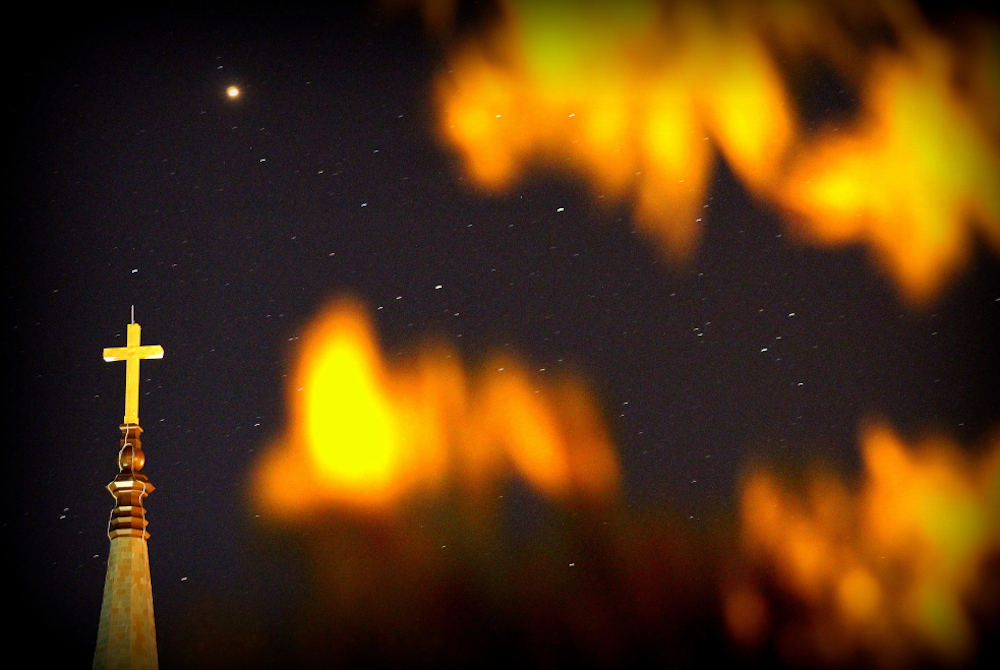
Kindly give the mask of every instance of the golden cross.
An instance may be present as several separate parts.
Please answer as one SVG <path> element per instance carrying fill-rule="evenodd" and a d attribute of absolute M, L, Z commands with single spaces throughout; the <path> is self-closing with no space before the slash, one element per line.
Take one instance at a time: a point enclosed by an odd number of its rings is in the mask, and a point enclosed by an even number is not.
<path fill-rule="evenodd" d="M 106 348 L 103 351 L 104 360 L 108 362 L 126 360 L 126 386 L 124 424 L 133 424 L 138 425 L 138 397 L 139 375 L 139 360 L 149 358 L 158 359 L 163 357 L 164 352 L 162 347 L 158 345 L 140 346 L 140 325 L 133 321 L 127 327 L 127 338 L 126 347 Z"/>

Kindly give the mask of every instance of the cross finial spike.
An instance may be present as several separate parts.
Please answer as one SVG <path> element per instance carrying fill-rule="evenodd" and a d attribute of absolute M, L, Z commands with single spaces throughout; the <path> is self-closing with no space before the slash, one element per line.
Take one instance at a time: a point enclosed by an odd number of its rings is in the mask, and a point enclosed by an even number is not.
<path fill-rule="evenodd" d="M 131 323 L 133 324 L 135 323 L 134 314 L 134 303 L 131 307 Z"/>

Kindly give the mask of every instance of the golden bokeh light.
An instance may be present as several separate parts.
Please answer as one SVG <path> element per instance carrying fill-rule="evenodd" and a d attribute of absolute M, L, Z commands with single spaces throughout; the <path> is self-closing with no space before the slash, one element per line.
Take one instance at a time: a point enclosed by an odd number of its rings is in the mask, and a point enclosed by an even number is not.
<path fill-rule="evenodd" d="M 231 98 L 237 98 L 241 93 L 240 89 L 236 86 L 233 85 L 228 87 L 226 91 L 227 96 Z"/>
<path fill-rule="evenodd" d="M 617 458 L 596 403 L 578 380 L 546 381 L 532 375 L 518 362 L 506 357 L 491 360 L 476 373 L 467 372 L 455 351 L 442 345 L 428 346 L 406 364 L 389 365 L 379 350 L 367 313 L 360 304 L 345 299 L 328 308 L 306 330 L 288 391 L 290 426 L 265 456 L 258 471 L 256 492 L 261 506 L 280 515 L 293 515 L 325 507 L 390 511 L 409 496 L 442 493 L 447 486 L 460 487 L 475 498 L 501 487 L 509 472 L 521 476 L 542 495 L 554 501 L 576 498 L 599 500 L 615 495 L 620 481 Z"/>
<path fill-rule="evenodd" d="M 743 544 L 752 561 L 771 566 L 778 587 L 804 605 L 807 611 L 785 619 L 770 613 L 759 591 L 748 581 L 730 587 L 724 600 L 730 634 L 735 641 L 761 641 L 765 635 L 764 620 L 773 619 L 776 636 L 787 641 L 784 652 L 789 662 L 843 663 L 861 653 L 887 667 L 908 663 L 928 652 L 948 664 L 967 661 L 975 651 L 974 629 L 964 602 L 980 586 L 986 559 L 1000 550 L 1000 438 L 978 457 L 971 457 L 946 438 L 928 438 L 912 448 L 885 425 L 872 425 L 862 435 L 865 477 L 856 493 L 833 475 L 815 475 L 802 495 L 765 470 L 756 471 L 747 479 L 742 494 Z"/>
<path fill-rule="evenodd" d="M 599 196 L 634 199 L 636 221 L 675 261 L 691 258 L 706 218 L 703 207 L 717 151 L 752 195 L 786 212 L 798 239 L 825 246 L 866 244 L 912 306 L 926 305 L 968 263 L 977 234 L 1000 254 L 1000 152 L 996 106 L 1000 93 L 997 59 L 1000 29 L 986 19 L 962 45 L 931 32 L 912 3 L 790 2 L 721 2 L 541 3 L 507 0 L 487 34 L 452 47 L 449 70 L 435 82 L 440 134 L 478 185 L 495 191 L 509 188 L 531 166 L 538 163 L 586 176 Z M 852 123 L 814 135 L 799 117 L 788 72 L 811 60 L 820 59 L 860 91 L 862 112 Z M 898 45 L 873 48 L 861 38 L 878 29 L 898 36 Z"/>
<path fill-rule="evenodd" d="M 490 535 L 508 478 L 518 476 L 544 500 L 557 507 L 608 511 L 629 529 L 630 515 L 620 513 L 621 474 L 616 450 L 594 398 L 577 378 L 543 379 L 509 356 L 497 356 L 471 371 L 449 345 L 429 343 L 410 356 L 386 359 L 364 306 L 346 298 L 328 306 L 304 330 L 288 386 L 288 423 L 258 461 L 253 474 L 254 506 L 270 520 L 296 525 L 346 518 L 383 519 L 381 542 L 399 542 L 397 560 L 418 560 L 429 575 L 446 568 L 432 551 L 433 539 L 403 520 L 425 500 L 453 500 L 486 524 L 477 531 Z M 790 665 L 849 665 L 860 659 L 880 667 L 899 667 L 929 659 L 959 665 L 975 658 L 980 630 L 968 605 L 988 581 L 985 572 L 1000 553 L 1000 434 L 977 453 L 938 435 L 909 444 L 886 424 L 872 423 L 861 431 L 864 472 L 857 485 L 827 471 L 799 481 L 762 468 L 751 472 L 741 486 L 739 542 L 721 574 L 700 564 L 673 578 L 712 580 L 720 591 L 719 614 L 731 643 L 749 653 L 768 644 Z"/>
<path fill-rule="evenodd" d="M 666 16 L 653 3 L 624 3 L 620 6 L 586 5 L 592 11 L 574 11 L 569 3 L 505 3 L 507 21 L 498 24 L 486 43 L 468 43 L 454 51 L 450 76 L 439 77 L 437 91 L 442 136 L 461 153 L 466 167 L 480 185 L 494 189 L 506 188 L 535 158 L 584 173 L 601 193 L 617 197 L 636 192 L 638 222 L 676 258 L 685 258 L 696 245 L 714 148 L 718 145 L 736 170 L 751 184 L 766 183 L 774 169 L 774 156 L 781 154 L 793 136 L 792 108 L 776 68 L 748 27 L 737 23 L 720 24 L 704 3 L 682 3 Z M 669 28 L 677 39 L 665 40 L 662 31 Z"/>
<path fill-rule="evenodd" d="M 852 128 L 825 131 L 795 160 L 778 199 L 790 213 L 804 217 L 803 233 L 812 241 L 831 246 L 866 242 L 909 300 L 920 305 L 929 301 L 942 285 L 970 262 L 973 232 L 977 231 L 1000 252 L 1000 152 L 965 101 L 954 91 L 949 54 L 942 44 L 928 42 L 911 57 L 883 55 L 873 64 L 865 94 L 866 110 Z"/>

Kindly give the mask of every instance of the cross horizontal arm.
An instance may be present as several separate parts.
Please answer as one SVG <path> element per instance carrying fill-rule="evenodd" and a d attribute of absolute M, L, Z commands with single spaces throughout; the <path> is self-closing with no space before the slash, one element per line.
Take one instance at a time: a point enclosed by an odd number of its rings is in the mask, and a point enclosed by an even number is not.
<path fill-rule="evenodd" d="M 106 348 L 102 351 L 105 362 L 111 362 L 123 360 L 127 360 L 133 356 L 140 359 L 158 359 L 163 358 L 164 352 L 163 348 L 158 345 L 147 345 L 149 346 Z"/>

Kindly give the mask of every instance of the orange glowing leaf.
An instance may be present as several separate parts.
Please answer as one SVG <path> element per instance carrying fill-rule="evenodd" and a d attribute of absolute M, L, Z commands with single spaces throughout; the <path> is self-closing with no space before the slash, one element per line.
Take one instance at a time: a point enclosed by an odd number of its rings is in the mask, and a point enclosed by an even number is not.
<path fill-rule="evenodd" d="M 458 152 L 475 183 L 495 191 L 509 187 L 534 163 L 584 174 L 600 197 L 635 197 L 636 222 L 675 262 L 689 260 L 700 239 L 704 203 L 716 148 L 753 196 L 779 204 L 809 241 L 826 246 L 865 244 L 912 305 L 927 304 L 969 261 L 976 231 L 1000 254 L 1000 152 L 997 146 L 1000 32 L 993 23 L 974 31 L 969 45 L 952 44 L 930 33 L 913 3 L 788 2 L 548 3 L 508 0 L 485 38 L 467 41 L 452 51 L 449 71 L 437 79 L 436 94 L 442 139 Z M 778 59 L 793 70 L 818 57 L 861 90 L 863 113 L 846 128 L 830 129 L 808 142 Z M 889 26 L 901 37 L 895 51 L 872 51 L 858 35 Z"/>
<path fill-rule="evenodd" d="M 997 240 L 1000 222 L 1000 153 L 972 114 L 970 105 L 954 92 L 947 54 L 940 45 L 927 43 L 913 59 L 883 55 L 875 64 L 867 88 L 868 111 L 850 131 L 827 131 L 795 165 L 779 199 L 790 212 L 799 216 L 806 236 L 822 244 L 869 242 L 885 269 L 897 280 L 907 299 L 921 305 L 937 294 L 943 283 L 966 265 L 971 255 L 972 233 L 978 226 L 988 240 Z"/>
<path fill-rule="evenodd" d="M 450 75 L 439 78 L 437 92 L 443 137 L 463 155 L 467 169 L 479 184 L 495 190 L 507 186 L 534 160 L 572 168 L 587 174 L 601 194 L 620 196 L 636 191 L 639 223 L 678 261 L 688 256 L 697 243 L 701 226 L 697 212 L 705 198 L 714 139 L 735 170 L 757 189 L 769 185 L 781 156 L 794 135 L 793 112 L 774 63 L 749 24 L 722 20 L 700 3 L 687 2 L 668 9 L 648 2 L 577 6 L 570 3 L 505 2 L 503 19 L 483 42 L 464 44 L 452 57 Z M 677 33 L 675 42 L 663 41 L 666 31 Z"/>
<path fill-rule="evenodd" d="M 341 488 L 357 497 L 378 500 L 391 496 L 400 465 L 399 430 L 391 400 L 387 392 L 380 360 L 366 316 L 357 305 L 346 304 L 327 314 L 306 337 L 303 357 L 293 381 L 295 402 L 292 407 L 297 436 L 309 457 L 312 471 L 318 482 L 330 488 Z"/>
<path fill-rule="evenodd" d="M 508 358 L 487 367 L 485 372 L 470 377 L 452 348 L 429 346 L 408 362 L 391 367 L 380 352 L 366 311 L 354 301 L 340 301 L 323 312 L 306 330 L 288 393 L 290 426 L 263 458 L 257 471 L 257 495 L 262 507 L 283 517 L 333 506 L 388 511 L 419 492 L 440 493 L 454 484 L 474 493 L 492 491 L 513 470 L 545 496 L 558 500 L 580 497 L 599 500 L 616 493 L 619 477 L 617 458 L 597 408 L 578 384 L 544 384 L 527 373 L 522 365 Z"/>
<path fill-rule="evenodd" d="M 809 608 L 794 625 L 810 632 L 800 640 L 818 640 L 810 653 L 825 663 L 848 661 L 853 649 L 867 652 L 890 664 L 899 664 L 905 656 L 929 647 L 946 662 L 961 662 L 974 652 L 974 631 L 962 601 L 976 589 L 986 556 L 1000 548 L 1000 516 L 996 503 L 1000 481 L 1000 440 L 978 459 L 969 458 L 948 440 L 933 437 L 911 449 L 884 424 L 867 427 L 862 438 L 866 475 L 856 495 L 829 477 L 815 477 L 807 497 L 785 491 L 768 472 L 755 472 L 744 485 L 742 500 L 744 544 L 750 554 L 773 565 L 778 583 Z M 729 631 L 738 642 L 746 636 L 735 618 Z"/>

